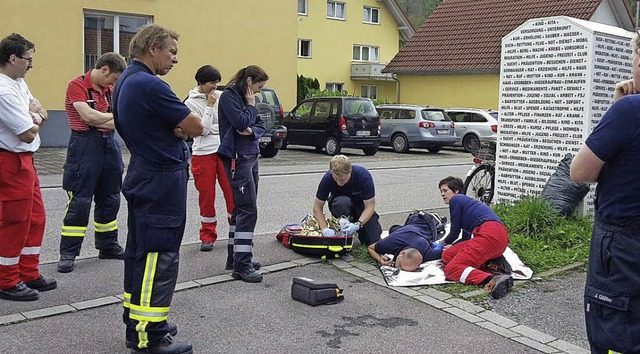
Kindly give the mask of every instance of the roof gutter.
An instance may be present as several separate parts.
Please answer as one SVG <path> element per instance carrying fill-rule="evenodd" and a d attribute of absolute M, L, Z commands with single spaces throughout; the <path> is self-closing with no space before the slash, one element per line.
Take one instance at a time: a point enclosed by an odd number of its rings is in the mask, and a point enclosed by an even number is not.
<path fill-rule="evenodd" d="M 384 3 L 392 16 L 395 20 L 398 26 L 398 32 L 399 30 L 401 40 L 407 41 L 415 34 L 415 30 L 412 25 L 409 21 L 405 14 L 399 6 L 396 0 L 377 0 Z"/>

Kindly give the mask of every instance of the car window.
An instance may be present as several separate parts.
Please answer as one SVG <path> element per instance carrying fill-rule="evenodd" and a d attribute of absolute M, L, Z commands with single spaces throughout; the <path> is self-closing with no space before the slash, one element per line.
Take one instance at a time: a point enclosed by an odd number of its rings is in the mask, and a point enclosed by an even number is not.
<path fill-rule="evenodd" d="M 256 100 L 256 102 L 266 103 L 273 107 L 277 107 L 279 110 L 279 103 L 275 94 L 274 91 L 268 90 L 263 90 L 260 92 L 255 94 Z"/>
<path fill-rule="evenodd" d="M 490 113 L 489 113 L 492 117 L 498 121 L 499 120 L 499 116 L 497 112 L 492 112 Z"/>
<path fill-rule="evenodd" d="M 463 122 L 464 120 L 465 113 L 457 112 L 447 112 L 447 114 L 453 122 Z"/>
<path fill-rule="evenodd" d="M 297 117 L 308 117 L 311 115 L 311 111 L 314 103 L 313 101 L 308 101 L 310 102 L 305 102 L 300 105 L 295 111 L 294 115 Z"/>
<path fill-rule="evenodd" d="M 486 123 L 487 121 L 487 119 L 483 116 L 479 114 L 474 114 L 476 113 L 472 114 L 472 122 L 477 123 Z"/>
<path fill-rule="evenodd" d="M 448 115 L 445 114 L 444 111 L 438 110 L 422 110 L 421 112 L 423 120 L 436 121 L 449 121 L 451 120 Z"/>
<path fill-rule="evenodd" d="M 344 112 L 348 115 L 356 115 L 373 116 L 377 115 L 374 104 L 369 100 L 361 100 L 345 100 L 344 103 L 345 107 L 344 108 Z"/>
<path fill-rule="evenodd" d="M 314 117 L 317 118 L 328 118 L 330 113 L 330 110 L 331 102 L 327 101 L 318 101 L 316 104 L 314 113 Z"/>
<path fill-rule="evenodd" d="M 337 101 L 333 101 L 332 103 L 331 110 L 331 115 L 332 117 L 336 117 L 338 114 L 338 109 L 339 103 Z"/>
<path fill-rule="evenodd" d="M 379 110 L 380 119 L 395 119 L 397 114 L 396 115 L 397 111 L 389 109 L 383 109 Z"/>
<path fill-rule="evenodd" d="M 408 110 L 404 109 L 400 111 L 398 119 L 414 119 L 416 116 L 416 112 L 413 110 Z"/>

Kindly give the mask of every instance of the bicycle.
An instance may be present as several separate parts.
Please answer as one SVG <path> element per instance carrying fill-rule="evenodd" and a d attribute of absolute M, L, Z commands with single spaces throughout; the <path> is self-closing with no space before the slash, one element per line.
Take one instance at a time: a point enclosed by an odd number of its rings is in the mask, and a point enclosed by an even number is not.
<path fill-rule="evenodd" d="M 480 147 L 474 155 L 474 165 L 467 173 L 462 192 L 463 193 L 488 205 L 490 204 L 493 198 L 495 190 L 495 168 L 496 142 L 488 141 L 480 141 Z"/>

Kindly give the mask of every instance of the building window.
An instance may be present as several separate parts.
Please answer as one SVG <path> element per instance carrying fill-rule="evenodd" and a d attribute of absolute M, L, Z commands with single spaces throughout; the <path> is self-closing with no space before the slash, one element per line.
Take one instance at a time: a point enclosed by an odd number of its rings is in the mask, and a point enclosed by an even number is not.
<path fill-rule="evenodd" d="M 306 58 L 310 58 L 312 57 L 311 46 L 311 40 L 299 39 L 298 42 L 298 51 L 297 56 L 299 57 Z"/>
<path fill-rule="evenodd" d="M 100 56 L 107 52 L 115 52 L 123 55 L 130 63 L 129 52 L 129 44 L 133 36 L 141 26 L 151 23 L 151 18 L 146 16 L 104 14 L 92 12 L 86 12 L 84 15 L 84 70 L 85 72 L 95 67 L 95 63 Z"/>
<path fill-rule="evenodd" d="M 379 8 L 376 8 L 364 6 L 363 9 L 363 21 L 366 23 L 378 24 L 380 23 L 379 14 Z"/>
<path fill-rule="evenodd" d="M 369 46 L 353 45 L 353 60 L 358 61 L 362 61 L 379 62 L 379 47 Z"/>
<path fill-rule="evenodd" d="M 307 15 L 308 13 L 308 0 L 298 0 L 298 14 L 301 15 Z"/>
<path fill-rule="evenodd" d="M 326 90 L 329 91 L 337 91 L 342 92 L 344 87 L 344 84 L 342 83 L 337 83 L 327 82 L 326 85 Z"/>
<path fill-rule="evenodd" d="M 376 85 L 362 85 L 361 88 L 361 97 L 367 97 L 375 101 L 378 97 L 378 86 Z"/>
<path fill-rule="evenodd" d="M 327 18 L 338 19 L 346 20 L 346 3 L 342 2 L 338 2 L 329 0 L 328 2 L 327 0 Z"/>

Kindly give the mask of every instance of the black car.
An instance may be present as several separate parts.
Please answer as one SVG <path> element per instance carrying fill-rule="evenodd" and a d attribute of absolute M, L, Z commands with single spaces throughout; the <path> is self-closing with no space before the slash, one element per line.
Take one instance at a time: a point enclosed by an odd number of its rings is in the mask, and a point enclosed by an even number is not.
<path fill-rule="evenodd" d="M 258 108 L 261 116 L 265 123 L 265 133 L 260 139 L 260 155 L 265 158 L 275 157 L 282 145 L 287 135 L 287 128 L 275 122 L 282 121 L 283 115 L 283 109 L 276 93 L 274 89 L 263 87 L 260 92 L 255 94 L 256 102 L 256 108 Z M 261 105 L 268 105 L 270 109 L 263 107 L 261 110 Z"/>
<path fill-rule="evenodd" d="M 284 147 L 288 145 L 299 145 L 314 146 L 318 151 L 325 150 L 327 154 L 332 156 L 340 153 L 341 148 L 355 148 L 362 149 L 365 155 L 371 156 L 376 154 L 381 141 L 380 136 L 380 122 L 378 114 L 373 103 L 369 98 L 353 97 L 319 97 L 307 99 L 298 104 L 282 121 L 282 125 L 288 129 Z"/>

